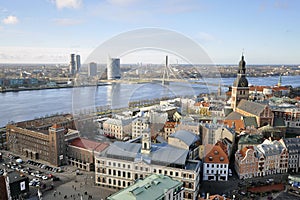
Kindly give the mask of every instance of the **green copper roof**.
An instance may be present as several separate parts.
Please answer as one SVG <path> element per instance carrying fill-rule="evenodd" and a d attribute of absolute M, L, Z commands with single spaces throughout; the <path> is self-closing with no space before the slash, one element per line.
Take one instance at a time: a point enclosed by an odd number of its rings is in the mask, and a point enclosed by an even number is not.
<path fill-rule="evenodd" d="M 109 200 L 150 200 L 163 199 L 164 196 L 167 191 L 173 188 L 175 193 L 176 190 L 181 190 L 182 185 L 183 183 L 179 181 L 174 180 L 167 176 L 155 174 L 153 174 L 142 180 L 138 180 L 135 184 L 123 189 L 116 193 L 111 195 L 108 199 Z"/>

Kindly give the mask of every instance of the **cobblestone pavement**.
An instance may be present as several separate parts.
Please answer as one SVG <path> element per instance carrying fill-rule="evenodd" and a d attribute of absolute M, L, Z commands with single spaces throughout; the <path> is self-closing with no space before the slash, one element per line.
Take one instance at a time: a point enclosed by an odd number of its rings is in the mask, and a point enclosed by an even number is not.
<path fill-rule="evenodd" d="M 57 186 L 52 190 L 45 192 L 42 197 L 43 200 L 50 200 L 55 199 L 60 200 L 64 199 L 75 200 L 82 200 L 95 199 L 100 200 L 105 199 L 111 194 L 116 192 L 117 190 L 115 189 L 107 188 L 96 186 L 94 184 L 94 172 L 82 172 L 82 175 L 70 175 L 74 177 L 69 181 Z"/>

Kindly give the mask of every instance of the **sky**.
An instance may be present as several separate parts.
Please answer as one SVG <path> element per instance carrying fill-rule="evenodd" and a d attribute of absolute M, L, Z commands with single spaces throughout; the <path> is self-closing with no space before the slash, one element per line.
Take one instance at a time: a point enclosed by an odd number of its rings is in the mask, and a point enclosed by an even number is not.
<path fill-rule="evenodd" d="M 253 0 L 249 1 L 231 0 L 222 1 L 200 0 L 64 0 L 0 0 L 0 63 L 69 63 L 69 53 L 80 54 L 83 62 L 95 48 L 116 35 L 133 30 L 151 27 L 171 30 L 190 38 L 201 46 L 215 64 L 237 64 L 243 51 L 248 64 L 300 64 L 300 42 L 300 0 Z M 124 59 L 128 62 L 144 62 L 132 54 Z M 147 62 L 156 62 L 162 58 L 155 58 L 151 59 L 147 56 Z M 144 53 L 140 53 L 139 58 Z"/>

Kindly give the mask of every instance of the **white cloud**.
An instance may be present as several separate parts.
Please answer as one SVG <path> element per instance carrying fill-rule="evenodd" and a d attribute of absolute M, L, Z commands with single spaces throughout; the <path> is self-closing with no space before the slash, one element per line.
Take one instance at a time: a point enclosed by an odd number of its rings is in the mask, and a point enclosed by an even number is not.
<path fill-rule="evenodd" d="M 8 16 L 2 20 L 2 23 L 7 24 L 17 24 L 19 21 L 17 17 L 12 15 L 10 15 Z"/>
<path fill-rule="evenodd" d="M 54 22 L 59 25 L 64 26 L 69 26 L 81 24 L 83 22 L 82 20 L 78 20 L 69 18 L 57 18 L 59 19 L 54 19 Z"/>
<path fill-rule="evenodd" d="M 52 0 L 55 2 L 56 6 L 58 9 L 69 8 L 76 9 L 80 8 L 81 4 L 82 4 L 82 0 Z"/>

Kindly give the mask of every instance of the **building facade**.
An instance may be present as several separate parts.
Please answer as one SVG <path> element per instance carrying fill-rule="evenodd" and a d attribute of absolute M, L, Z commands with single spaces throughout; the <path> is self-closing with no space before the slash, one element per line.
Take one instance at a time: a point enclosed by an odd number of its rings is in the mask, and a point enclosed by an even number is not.
<path fill-rule="evenodd" d="M 143 136 L 142 143 L 115 142 L 100 154 L 95 156 L 96 173 L 95 176 L 96 184 L 100 186 L 112 187 L 121 189 L 130 186 L 138 179 L 143 179 L 152 174 L 161 174 L 166 175 L 176 180 L 183 182 L 184 192 L 183 198 L 196 200 L 197 198 L 200 185 L 200 178 L 201 160 L 189 160 L 189 150 L 178 148 L 165 143 L 157 144 L 151 144 L 151 141 L 149 133 L 144 133 Z"/>
<path fill-rule="evenodd" d="M 220 143 L 215 145 L 207 145 L 205 146 L 203 162 L 203 180 L 216 181 L 227 181 L 228 179 L 228 171 L 229 161 L 227 153 L 224 147 L 222 147 Z"/>
<path fill-rule="evenodd" d="M 255 177 L 257 176 L 258 170 L 259 165 L 258 164 L 259 159 L 253 146 L 247 146 L 237 151 L 235 155 L 235 170 L 237 173 L 240 179 L 243 179 Z"/>
<path fill-rule="evenodd" d="M 203 144 L 209 144 L 213 145 L 217 143 L 218 141 L 227 138 L 233 145 L 235 141 L 235 131 L 233 127 L 233 129 L 218 123 L 214 122 L 212 123 L 206 123 L 201 125 L 202 143 Z"/>
<path fill-rule="evenodd" d="M 274 120 L 274 114 L 270 108 L 267 104 L 263 104 L 255 102 L 245 100 L 241 100 L 235 111 L 244 116 L 249 117 L 255 117 L 257 122 L 258 127 L 264 126 L 268 125 L 273 126 Z"/>
<path fill-rule="evenodd" d="M 27 121 L 21 122 L 14 124 L 8 124 L 6 127 L 6 132 L 7 146 L 10 151 L 17 154 L 22 155 L 30 159 L 39 160 L 43 160 L 53 165 L 58 166 L 64 165 L 67 161 L 66 156 L 66 150 L 65 137 L 68 133 L 68 129 L 74 128 L 75 127 L 72 115 L 65 114 L 67 115 L 61 115 L 50 117 Z"/>
<path fill-rule="evenodd" d="M 142 117 L 144 118 L 136 118 L 136 119 L 132 121 L 132 138 L 135 138 L 141 136 L 144 131 L 145 130 L 150 128 L 149 126 L 149 122 L 148 118 Z"/>
<path fill-rule="evenodd" d="M 103 123 L 103 130 L 105 135 L 117 138 L 118 139 L 123 139 L 126 137 L 131 135 L 132 127 L 132 120 L 130 119 L 109 119 Z"/>
<path fill-rule="evenodd" d="M 249 146 L 237 151 L 235 155 L 235 168 L 238 175 L 240 179 L 253 178 L 251 177 L 264 176 L 273 174 L 286 173 L 288 170 L 288 162 L 289 157 L 287 148 L 278 141 L 273 141 L 265 140 L 263 143 L 256 146 Z"/>
<path fill-rule="evenodd" d="M 86 171 L 94 171 L 95 169 L 94 162 L 95 164 L 94 158 L 95 154 L 98 154 L 110 145 L 108 143 L 104 143 L 98 142 L 83 138 L 79 137 L 69 142 L 67 149 L 68 164 L 74 166 L 79 169 Z"/>
<path fill-rule="evenodd" d="M 300 138 L 285 138 L 280 140 L 280 142 L 287 148 L 289 156 L 288 166 L 288 170 L 291 172 L 299 172 L 300 164 Z"/>

